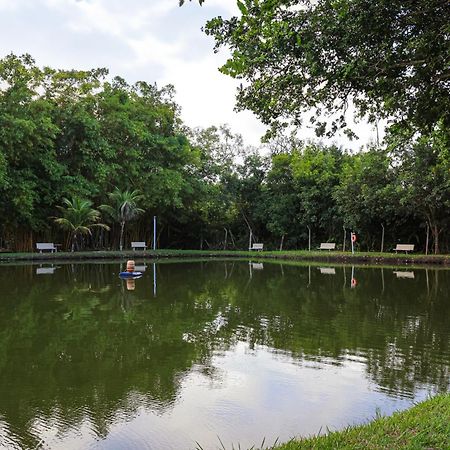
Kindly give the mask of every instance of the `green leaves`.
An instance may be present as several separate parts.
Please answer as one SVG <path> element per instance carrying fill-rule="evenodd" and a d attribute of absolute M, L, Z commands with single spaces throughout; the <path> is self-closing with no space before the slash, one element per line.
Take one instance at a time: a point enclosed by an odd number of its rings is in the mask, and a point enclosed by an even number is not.
<path fill-rule="evenodd" d="M 270 0 L 250 2 L 238 0 L 237 3 L 242 15 L 225 20 L 220 18 L 210 20 L 204 30 L 216 39 L 216 49 L 222 46 L 229 47 L 232 56 L 221 69 L 223 73 L 246 80 L 246 86 L 237 93 L 238 109 L 250 109 L 271 129 L 281 129 L 287 121 L 294 125 L 300 123 L 303 114 L 314 112 L 319 136 L 334 134 L 347 126 L 327 117 L 322 111 L 332 113 L 343 111 L 349 99 L 353 99 L 359 114 L 370 119 L 388 117 L 395 123 L 408 123 L 408 127 L 427 134 L 440 121 L 450 127 L 450 68 L 448 54 L 448 24 L 450 20 L 450 9 L 447 2 L 440 0 L 426 0 L 421 2 L 348 0 L 321 0 L 314 2 L 303 0 Z"/>

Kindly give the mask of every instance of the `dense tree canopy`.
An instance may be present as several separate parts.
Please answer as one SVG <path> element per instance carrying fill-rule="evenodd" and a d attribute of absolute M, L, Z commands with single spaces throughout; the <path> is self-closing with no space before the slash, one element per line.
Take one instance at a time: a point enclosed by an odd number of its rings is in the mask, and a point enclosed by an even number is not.
<path fill-rule="evenodd" d="M 207 22 L 206 31 L 216 39 L 216 49 L 225 45 L 231 49 L 231 57 L 221 69 L 223 73 L 242 79 L 244 83 L 238 94 L 238 107 L 251 109 L 264 123 L 276 128 L 290 118 L 295 126 L 300 123 L 305 113 L 313 113 L 311 119 L 319 135 L 332 134 L 339 128 L 347 129 L 345 113 L 350 100 L 355 104 L 359 114 L 373 121 L 381 117 L 387 117 L 411 131 L 431 132 L 440 120 L 447 129 L 450 125 L 450 3 L 446 0 L 317 0 L 237 0 L 241 15 L 227 20 L 218 17 Z M 336 113 L 331 120 L 326 118 L 329 113 Z"/>
<path fill-rule="evenodd" d="M 129 248 L 131 241 L 152 241 L 152 215 L 158 216 L 158 247 L 247 249 L 251 233 L 255 242 L 264 242 L 266 248 L 307 248 L 309 231 L 314 245 L 323 241 L 332 241 L 343 247 L 344 228 L 348 240 L 350 230 L 357 232 L 359 249 L 379 251 L 384 227 L 386 251 L 398 242 L 415 244 L 418 250 L 425 250 L 427 226 L 430 234 L 429 248 L 436 252 L 449 250 L 450 161 L 448 129 L 441 120 L 430 133 L 422 132 L 418 138 L 407 141 L 400 132 L 391 135 L 388 148 L 374 148 L 355 154 L 339 147 L 308 143 L 280 135 L 264 149 L 246 147 L 241 137 L 225 126 L 189 129 L 181 123 L 172 85 L 161 88 L 141 81 L 131 86 L 120 77 L 109 79 L 106 70 L 68 71 L 37 67 L 30 56 L 9 55 L 0 62 L 0 248 L 12 250 L 32 250 L 36 241 L 60 242 L 66 250 L 72 242 L 78 248 Z M 122 194 L 132 198 L 133 207 L 139 212 L 131 222 L 121 216 Z M 74 216 L 67 215 L 65 198 L 85 206 Z M 54 217 L 70 220 L 66 231 L 55 222 Z M 110 205 L 117 214 L 108 214 L 108 208 L 100 205 Z M 88 225 L 90 232 L 73 234 Z M 112 228 L 93 226 L 103 222 Z"/>

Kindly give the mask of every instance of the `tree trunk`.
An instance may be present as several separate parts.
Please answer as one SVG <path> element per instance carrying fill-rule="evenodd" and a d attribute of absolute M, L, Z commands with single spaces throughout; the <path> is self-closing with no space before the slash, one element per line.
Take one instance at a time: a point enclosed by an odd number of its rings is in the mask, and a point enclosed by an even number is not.
<path fill-rule="evenodd" d="M 381 253 L 383 253 L 384 249 L 384 240 L 385 232 L 385 228 L 383 224 L 381 224 L 382 230 L 381 248 Z"/>
<path fill-rule="evenodd" d="M 280 246 L 280 251 L 284 250 L 283 249 L 283 246 L 285 235 L 283 234 L 281 239 Z"/>
<path fill-rule="evenodd" d="M 224 229 L 225 231 L 224 245 L 224 249 L 225 251 L 227 247 L 227 243 L 228 231 L 225 227 Z"/>
<path fill-rule="evenodd" d="M 434 240 L 434 253 L 437 254 L 439 253 L 439 235 L 440 231 L 437 226 L 436 223 L 432 229 L 432 232 Z"/>
<path fill-rule="evenodd" d="M 123 249 L 123 238 L 125 222 L 123 220 L 121 223 L 120 235 L 120 239 L 119 246 L 121 252 Z"/>

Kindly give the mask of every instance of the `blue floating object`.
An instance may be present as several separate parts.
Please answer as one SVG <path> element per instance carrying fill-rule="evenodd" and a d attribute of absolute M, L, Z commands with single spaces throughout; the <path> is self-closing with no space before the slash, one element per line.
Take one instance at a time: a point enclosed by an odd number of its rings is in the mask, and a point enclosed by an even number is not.
<path fill-rule="evenodd" d="M 142 276 L 142 272 L 120 272 L 119 275 L 119 277 L 124 278 L 138 278 Z"/>

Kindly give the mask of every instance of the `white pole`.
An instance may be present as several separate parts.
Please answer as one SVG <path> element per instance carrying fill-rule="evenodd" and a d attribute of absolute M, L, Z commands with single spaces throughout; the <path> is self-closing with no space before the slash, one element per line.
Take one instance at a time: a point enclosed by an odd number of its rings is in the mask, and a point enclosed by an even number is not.
<path fill-rule="evenodd" d="M 156 250 L 156 239 L 157 223 L 157 219 L 155 215 L 153 218 L 154 225 L 153 230 L 153 250 Z"/>
<path fill-rule="evenodd" d="M 311 231 L 310 226 L 307 226 L 308 230 L 308 250 L 311 251 Z"/>
<path fill-rule="evenodd" d="M 354 254 L 354 242 L 353 240 L 354 232 L 351 232 L 351 240 L 352 254 Z"/>

